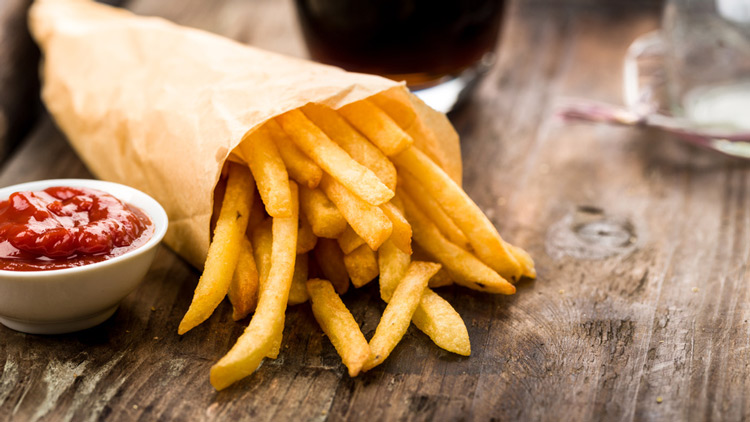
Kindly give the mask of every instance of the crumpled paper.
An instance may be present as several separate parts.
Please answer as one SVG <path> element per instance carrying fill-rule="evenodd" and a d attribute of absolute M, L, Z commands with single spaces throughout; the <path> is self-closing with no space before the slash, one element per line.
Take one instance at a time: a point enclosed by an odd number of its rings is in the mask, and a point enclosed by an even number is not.
<path fill-rule="evenodd" d="M 164 242 L 200 269 L 208 251 L 214 191 L 227 159 L 242 161 L 237 148 L 254 130 L 273 117 L 311 102 L 337 108 L 387 90 L 397 90 L 431 132 L 418 147 L 432 156 L 456 180 L 460 182 L 461 166 L 458 137 L 444 115 L 430 109 L 409 93 L 403 85 L 377 76 L 358 74 L 253 48 L 203 31 L 179 26 L 160 18 L 140 17 L 127 11 L 84 0 L 37 0 L 30 10 L 30 28 L 44 55 L 42 98 L 56 122 L 87 166 L 99 178 L 126 184 L 147 192 L 164 206 L 171 221 Z"/>

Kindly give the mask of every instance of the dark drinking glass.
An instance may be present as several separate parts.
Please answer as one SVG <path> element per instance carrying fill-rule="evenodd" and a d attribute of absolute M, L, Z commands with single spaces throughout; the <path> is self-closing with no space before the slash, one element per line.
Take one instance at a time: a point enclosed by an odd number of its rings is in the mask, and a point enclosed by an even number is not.
<path fill-rule="evenodd" d="M 491 65 L 492 52 L 495 48 L 504 10 L 504 0 L 296 0 L 300 23 L 312 59 L 352 71 L 377 74 L 396 80 L 404 80 L 413 91 L 437 86 L 466 75 L 476 76 L 478 67 Z"/>

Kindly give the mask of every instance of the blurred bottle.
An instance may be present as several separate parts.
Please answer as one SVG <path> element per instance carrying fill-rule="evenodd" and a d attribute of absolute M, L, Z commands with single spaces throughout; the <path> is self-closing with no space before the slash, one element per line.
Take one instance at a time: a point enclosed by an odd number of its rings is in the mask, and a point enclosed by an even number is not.
<path fill-rule="evenodd" d="M 296 0 L 300 24 L 311 56 L 314 60 L 341 67 L 350 71 L 378 74 L 399 81 L 403 81 L 429 104 L 440 111 L 447 112 L 466 97 L 477 80 L 494 62 L 494 51 L 502 21 L 504 6 L 504 0 Z"/>

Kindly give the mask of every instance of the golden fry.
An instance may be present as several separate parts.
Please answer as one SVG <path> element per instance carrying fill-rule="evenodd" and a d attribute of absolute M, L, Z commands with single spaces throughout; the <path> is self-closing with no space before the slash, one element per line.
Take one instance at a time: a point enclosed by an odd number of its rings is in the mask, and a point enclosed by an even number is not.
<path fill-rule="evenodd" d="M 336 239 L 343 253 L 346 254 L 351 253 L 355 249 L 367 243 L 351 228 L 348 224 L 347 227 L 341 235 Z"/>
<path fill-rule="evenodd" d="M 325 194 L 319 189 L 309 189 L 305 187 L 300 187 L 300 203 L 301 211 L 310 223 L 314 234 L 319 237 L 332 238 L 336 238 L 345 230 L 347 223 L 342 214 Z"/>
<path fill-rule="evenodd" d="M 338 145 L 334 142 L 319 128 L 314 124 L 299 110 L 292 110 L 276 118 L 283 129 L 300 149 L 326 172 L 357 196 L 372 205 L 379 205 L 389 200 L 394 194 L 371 170 L 355 161 Z"/>
<path fill-rule="evenodd" d="M 252 233 L 253 237 L 252 239 L 253 251 L 254 256 L 259 275 L 259 280 L 265 280 L 268 276 L 270 270 L 271 264 L 272 242 L 273 244 L 272 233 L 272 219 L 270 218 L 263 221 Z"/>
<path fill-rule="evenodd" d="M 418 182 L 407 175 L 402 174 L 399 180 L 399 187 L 404 189 L 402 194 L 407 194 L 410 198 L 425 214 L 451 242 L 468 251 L 471 251 L 471 246 L 466 236 L 448 215 L 443 210 L 437 201 L 433 198 L 420 186 Z"/>
<path fill-rule="evenodd" d="M 395 167 L 385 154 L 357 131 L 336 111 L 328 107 L 317 104 L 308 104 L 302 108 L 304 114 L 356 161 L 373 171 L 388 188 L 395 192 L 397 180 L 397 175 Z"/>
<path fill-rule="evenodd" d="M 470 253 L 464 250 L 447 240 L 436 227 L 418 208 L 408 197 L 400 196 L 406 208 L 407 217 L 412 224 L 414 239 L 425 251 L 445 266 L 451 276 L 456 283 L 476 290 L 492 293 L 511 294 L 515 293 L 515 287 L 501 276 L 484 264 Z"/>
<path fill-rule="evenodd" d="M 240 149 L 245 158 L 256 181 L 261 198 L 269 215 L 273 217 L 289 217 L 291 213 L 291 202 L 289 188 L 288 173 L 276 145 L 267 129 L 263 126 L 252 133 L 246 141 L 240 144 Z"/>
<path fill-rule="evenodd" d="M 392 223 L 381 209 L 375 206 L 369 204 L 352 193 L 342 185 L 328 175 L 324 174 L 320 185 L 323 191 L 326 195 L 337 207 L 343 216 L 355 232 L 364 239 L 371 249 L 376 250 L 384 241 L 390 237 L 393 229 Z"/>
<path fill-rule="evenodd" d="M 381 209 L 386 215 L 392 223 L 393 227 L 391 238 L 396 246 L 409 255 L 412 253 L 411 241 L 412 237 L 412 230 L 411 226 L 404 216 L 400 209 L 390 202 L 380 206 Z"/>
<path fill-rule="evenodd" d="M 305 284 L 308 278 L 308 255 L 306 254 L 298 254 L 295 261 L 295 265 L 292 282 L 290 290 L 288 304 L 291 305 L 296 305 L 309 301 L 309 296 Z"/>
<path fill-rule="evenodd" d="M 297 248 L 296 252 L 298 255 L 307 253 L 312 250 L 315 246 L 317 242 L 317 237 L 313 232 L 312 228 L 306 217 L 302 214 L 300 214 L 299 222 L 299 226 Z"/>
<path fill-rule="evenodd" d="M 220 214 L 215 227 L 213 240 L 209 247 L 204 271 L 198 283 L 190 306 L 178 328 L 178 333 L 183 334 L 204 321 L 210 316 L 227 293 L 234 273 L 240 251 L 240 245 L 247 226 L 251 205 L 254 183 L 250 171 L 245 167 L 237 164 L 231 163 L 229 167 L 229 176 Z"/>
<path fill-rule="evenodd" d="M 314 250 L 315 257 L 319 267 L 324 276 L 333 284 L 338 294 L 342 295 L 348 290 L 349 284 L 349 276 L 344 261 L 344 255 L 335 240 L 324 238 L 320 238 Z"/>
<path fill-rule="evenodd" d="M 255 371 L 265 355 L 272 351 L 274 342 L 283 331 L 285 313 L 295 265 L 298 222 L 298 189 L 296 183 L 290 181 L 291 205 L 291 217 L 273 219 L 272 250 L 271 267 L 265 282 L 261 280 L 261 287 L 257 308 L 247 328 L 229 352 L 211 368 L 211 383 L 219 391 Z"/>
<path fill-rule="evenodd" d="M 439 270 L 440 264 L 416 261 L 411 263 L 404 278 L 400 281 L 384 311 L 375 333 L 369 343 L 371 351 L 369 359 L 362 370 L 366 371 L 382 363 L 389 355 L 404 335 L 427 287 L 428 280 Z"/>
<path fill-rule="evenodd" d="M 344 256 L 344 263 L 352 283 L 357 288 L 361 287 L 368 283 L 378 276 L 379 272 L 378 264 L 375 252 L 370 249 L 368 245 L 364 244 Z"/>
<path fill-rule="evenodd" d="M 334 346 L 346 366 L 351 377 L 357 376 L 370 355 L 370 348 L 356 321 L 334 290 L 330 282 L 318 279 L 310 279 L 306 285 L 311 299 L 313 313 L 317 321 Z"/>
<path fill-rule="evenodd" d="M 387 113 L 368 100 L 361 100 L 347 105 L 339 109 L 338 112 L 345 117 L 348 122 L 363 134 L 387 156 L 392 156 L 400 153 L 410 147 L 413 143 L 413 139 L 396 124 Z"/>
<path fill-rule="evenodd" d="M 404 173 L 404 177 L 411 177 L 419 181 L 420 185 L 433 197 L 467 237 L 474 251 L 482 262 L 489 266 L 503 277 L 517 279 L 521 274 L 521 267 L 516 259 L 511 255 L 497 231 L 490 221 L 479 208 L 449 176 L 427 156 L 416 148 L 410 148 L 393 158 L 400 172 Z"/>
<path fill-rule="evenodd" d="M 228 292 L 228 296 L 233 308 L 233 320 L 237 321 L 245 317 L 254 310 L 257 304 L 259 284 L 259 277 L 251 244 L 247 237 L 243 237 L 241 241 L 237 264 L 233 276 Z"/>
<path fill-rule="evenodd" d="M 322 176 L 322 169 L 296 146 L 275 120 L 268 120 L 265 125 L 277 146 L 282 159 L 286 167 L 290 177 L 302 186 L 305 186 L 311 189 L 317 187 Z"/>
<path fill-rule="evenodd" d="M 450 352 L 465 356 L 469 356 L 471 352 L 471 346 L 467 329 L 461 317 L 448 302 L 430 289 L 425 288 L 419 304 L 411 319 L 415 326 L 430 337 L 436 345 Z"/>
<path fill-rule="evenodd" d="M 379 280 L 381 297 L 385 302 L 389 302 L 394 290 L 406 273 L 411 262 L 411 257 L 394 245 L 393 241 L 389 239 L 379 248 L 378 252 Z"/>

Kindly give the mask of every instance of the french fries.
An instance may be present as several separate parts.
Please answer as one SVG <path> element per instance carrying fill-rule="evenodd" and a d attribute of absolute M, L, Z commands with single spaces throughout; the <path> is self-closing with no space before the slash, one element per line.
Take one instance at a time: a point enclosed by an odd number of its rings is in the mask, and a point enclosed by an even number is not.
<path fill-rule="evenodd" d="M 416 261 L 411 263 L 404 277 L 394 291 L 377 327 L 374 335 L 369 343 L 371 351 L 369 359 L 362 370 L 366 371 L 382 363 L 388 356 L 401 338 L 405 334 L 414 313 L 419 305 L 423 293 L 427 286 L 428 281 L 440 268 L 439 264 Z"/>
<path fill-rule="evenodd" d="M 276 144 L 282 159 L 287 168 L 290 178 L 294 180 L 301 185 L 313 189 L 317 187 L 322 176 L 322 169 L 312 160 L 305 155 L 292 141 L 275 120 L 269 120 L 265 125 Z"/>
<path fill-rule="evenodd" d="M 452 306 L 445 300 L 428 288 L 426 288 L 418 306 L 411 318 L 416 327 L 429 336 L 437 346 L 454 353 L 466 356 L 470 355 L 471 349 L 467 330 L 461 318 Z M 398 248 L 389 241 L 383 244 L 378 252 L 378 261 L 380 272 L 380 289 L 381 297 L 385 302 L 389 302 L 395 289 L 408 270 L 410 263 L 410 256 Z M 441 268 L 430 278 L 429 284 L 433 282 L 445 269 Z"/>
<path fill-rule="evenodd" d="M 299 110 L 292 110 L 276 118 L 284 130 L 291 138 L 297 146 L 327 173 L 360 198 L 373 205 L 379 205 L 389 200 L 394 194 L 372 171 L 358 163 L 353 159 L 339 146 L 328 138 L 328 136 L 315 125 Z"/>
<path fill-rule="evenodd" d="M 310 189 L 300 186 L 300 206 L 303 213 L 311 225 L 312 230 L 315 235 L 319 237 L 330 238 L 336 238 L 347 228 L 347 223 L 342 214 L 320 189 Z"/>
<path fill-rule="evenodd" d="M 395 192 L 397 180 L 397 173 L 394 165 L 379 149 L 352 127 L 347 122 L 339 113 L 325 106 L 310 104 L 302 108 L 305 115 L 352 157 L 356 161 L 373 171 L 388 188 Z"/>
<path fill-rule="evenodd" d="M 285 311 L 291 286 L 295 264 L 298 222 L 298 191 L 296 183 L 290 182 L 291 202 L 291 217 L 274 217 L 272 227 L 272 242 L 271 265 L 267 277 L 262 281 L 257 308 L 247 328 L 227 354 L 211 368 L 211 383 L 218 391 L 256 371 L 263 357 L 271 351 L 274 345 L 274 340 L 283 330 Z"/>
<path fill-rule="evenodd" d="M 351 228 L 348 224 L 347 227 L 341 235 L 337 239 L 339 246 L 344 254 L 350 253 L 354 250 L 362 245 L 366 244 L 364 240 Z"/>
<path fill-rule="evenodd" d="M 393 225 L 391 221 L 381 209 L 366 202 L 355 195 L 335 180 L 328 175 L 324 175 L 321 181 L 321 185 L 322 189 L 331 201 L 337 206 L 341 213 L 352 228 L 358 235 L 364 239 L 371 249 L 376 250 L 384 241 L 390 237 L 393 229 Z"/>
<path fill-rule="evenodd" d="M 474 251 L 483 263 L 489 266 L 500 275 L 507 278 L 516 279 L 520 277 L 523 271 L 517 260 L 513 257 L 506 247 L 504 242 L 493 225 L 480 209 L 450 177 L 426 155 L 415 148 L 409 148 L 393 158 L 404 178 L 413 177 L 433 197 L 467 237 Z"/>
<path fill-rule="evenodd" d="M 406 197 L 402 197 L 409 218 L 412 223 L 415 240 L 426 252 L 434 257 L 438 262 L 442 263 L 456 283 L 472 289 L 490 293 L 513 294 L 516 290 L 514 286 L 471 254 L 447 240 L 411 200 Z"/>
<path fill-rule="evenodd" d="M 228 166 L 226 187 L 217 186 L 215 195 L 222 205 L 215 208 L 215 229 L 203 272 L 191 304 L 177 331 L 182 334 L 208 318 L 226 295 L 231 303 L 235 322 L 253 313 L 248 326 L 227 354 L 211 368 L 210 381 L 218 391 L 254 372 L 264 358 L 277 358 L 282 347 L 286 307 L 310 302 L 314 317 L 335 348 L 351 377 L 378 366 L 390 355 L 412 322 L 438 346 L 453 353 L 468 356 L 472 351 L 465 323 L 450 303 L 430 289 L 453 283 L 487 293 L 513 294 L 516 288 L 507 280 L 536 276 L 533 260 L 525 250 L 504 241 L 478 207 L 440 167 L 414 145 L 429 144 L 431 133 L 408 102 L 396 95 L 386 94 L 349 104 L 337 110 L 313 103 L 275 117 L 248 135 L 240 145 L 237 161 L 246 160 L 247 166 L 233 163 Z M 381 298 L 387 305 L 373 336 L 368 343 L 353 316 L 339 296 L 348 292 L 350 283 L 359 288 L 378 277 Z M 253 201 L 256 184 L 261 201 Z"/>
<path fill-rule="evenodd" d="M 192 302 L 181 322 L 178 329 L 178 334 L 183 334 L 207 319 L 215 309 L 227 293 L 236 267 L 240 249 L 241 241 L 247 226 L 254 187 L 253 179 L 248 169 L 232 163 L 229 168 L 229 174 L 221 210 L 214 232 L 214 238 L 209 248 L 204 271 L 195 290 Z"/>
<path fill-rule="evenodd" d="M 339 111 L 353 126 L 367 137 L 389 157 L 398 154 L 410 147 L 413 143 L 413 139 L 405 132 L 382 110 L 373 104 L 368 100 L 364 100 L 342 107 Z"/>
<path fill-rule="evenodd" d="M 344 256 L 344 263 L 352 283 L 357 288 L 364 286 L 378 276 L 379 270 L 375 252 L 370 249 L 368 245 L 364 244 Z"/>

